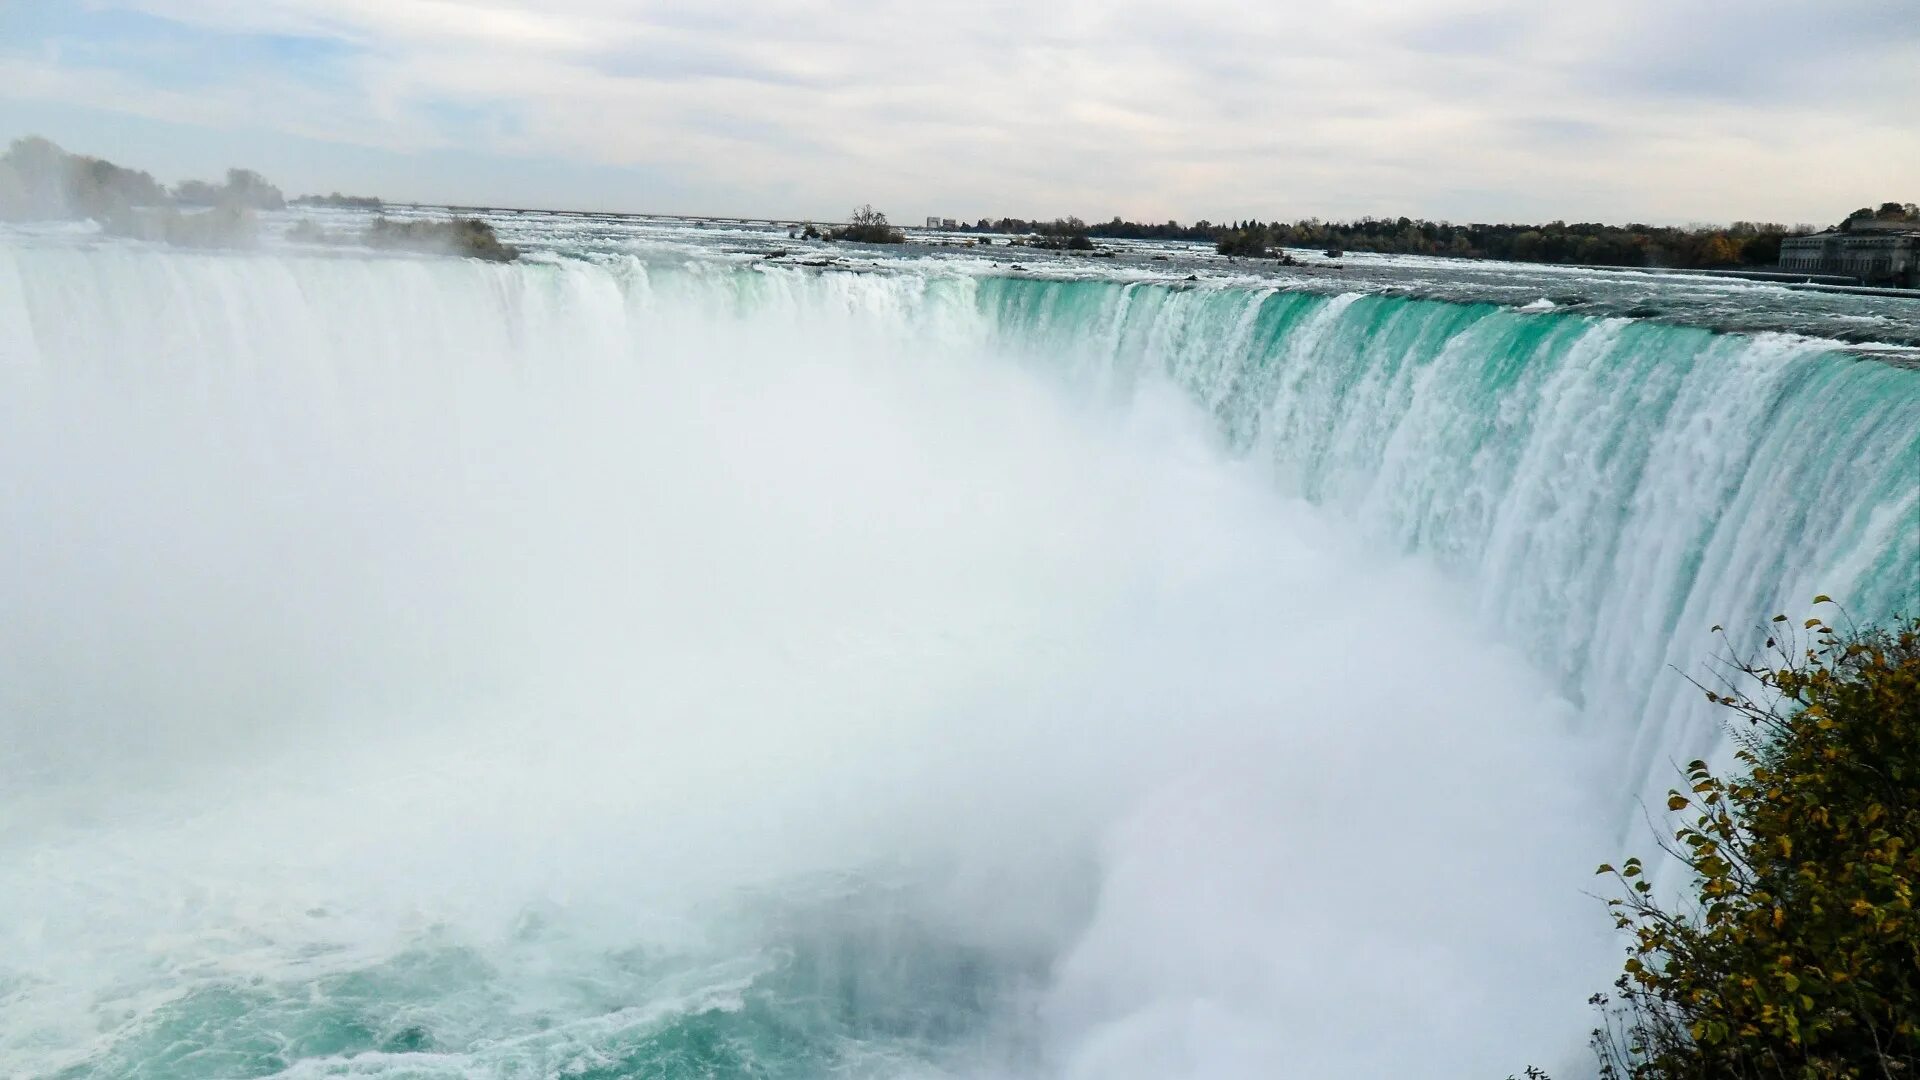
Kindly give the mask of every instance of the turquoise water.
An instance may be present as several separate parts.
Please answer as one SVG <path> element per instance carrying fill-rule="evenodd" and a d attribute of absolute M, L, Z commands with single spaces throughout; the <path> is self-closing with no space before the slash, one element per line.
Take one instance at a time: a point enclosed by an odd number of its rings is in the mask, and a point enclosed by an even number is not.
<path fill-rule="evenodd" d="M 100 1053 L 55 1075 L 66 1077 L 263 1077 L 288 1074 L 452 1077 L 476 1075 L 589 1077 L 751 1077 L 884 1076 L 924 1073 L 939 1062 L 994 1063 L 1009 1070 L 1033 1068 L 1030 1035 L 1008 1029 L 1002 1003 L 1044 973 L 1036 958 L 1025 969 L 1005 956 L 940 939 L 911 924 L 885 895 L 860 894 L 862 927 L 849 933 L 843 913 L 783 911 L 774 941 L 714 969 L 691 969 L 672 957 L 635 950 L 607 955 L 550 977 L 538 1001 L 527 1001 L 525 965 L 543 948 L 541 928 L 523 925 L 505 953 L 425 942 L 377 964 L 296 981 L 253 980 L 195 987 L 158 1009 Z"/>
<path fill-rule="evenodd" d="M 1718 733 L 1683 678 L 1713 655 L 1712 623 L 1740 628 L 1828 592 L 1867 621 L 1920 601 L 1920 372 L 1816 338 L 1358 290 L 981 273 L 932 257 L 825 274 L 720 256 L 564 252 L 516 266 L 299 254 L 195 255 L 44 241 L 0 247 L 0 602 L 11 614 L 0 636 L 0 1074 L 69 1077 L 443 1077 L 1504 1075 L 1533 1062 L 1578 1076 L 1587 996 L 1613 961 L 1584 874 L 1638 834 L 1633 794 L 1667 787 L 1666 764 L 1712 750 Z"/>
<path fill-rule="evenodd" d="M 1920 372 L 1801 338 L 1720 334 L 1696 328 L 1374 296 L 994 279 L 981 284 L 979 299 L 1003 347 L 1042 365 L 1069 364 L 1073 380 L 1123 395 L 1142 379 L 1169 379 L 1212 415 L 1229 449 L 1269 470 L 1277 487 L 1361 521 L 1374 535 L 1477 583 L 1478 614 L 1554 676 L 1577 703 L 1598 702 L 1642 720 L 1634 769 L 1650 773 L 1709 738 L 1664 669 L 1696 670 L 1707 625 L 1803 611 L 1819 592 L 1842 598 L 1853 618 L 1872 623 L 1915 608 L 1920 585 Z"/>

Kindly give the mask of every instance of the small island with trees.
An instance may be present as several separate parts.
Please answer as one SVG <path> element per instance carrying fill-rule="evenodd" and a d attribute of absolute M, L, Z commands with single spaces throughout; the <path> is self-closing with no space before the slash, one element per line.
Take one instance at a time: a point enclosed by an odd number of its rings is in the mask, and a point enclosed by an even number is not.
<path fill-rule="evenodd" d="M 480 219 L 468 217 L 428 220 L 404 220 L 380 216 L 358 228 L 333 229 L 308 220 L 297 223 L 286 234 L 288 240 L 298 243 L 322 245 L 343 245 L 426 254 L 463 256 L 489 262 L 513 262 L 520 255 L 518 248 L 500 241 L 493 227 Z"/>
<path fill-rule="evenodd" d="M 847 225 L 829 231 L 825 237 L 830 240 L 875 244 L 903 244 L 906 239 L 904 232 L 890 224 L 885 213 L 875 209 L 869 204 L 864 204 L 853 212 Z"/>

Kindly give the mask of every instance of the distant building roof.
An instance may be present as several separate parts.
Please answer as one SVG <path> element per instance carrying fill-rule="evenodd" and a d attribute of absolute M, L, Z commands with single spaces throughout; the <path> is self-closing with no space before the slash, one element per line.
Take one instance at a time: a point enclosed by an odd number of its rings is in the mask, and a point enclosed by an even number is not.
<path fill-rule="evenodd" d="M 1845 231 L 1858 232 L 1864 231 L 1879 232 L 1920 232 L 1920 221 L 1906 218 L 1891 218 L 1864 217 L 1849 219 Z"/>
<path fill-rule="evenodd" d="M 1903 228 L 1879 228 L 1865 231 L 1857 229 L 1847 231 L 1831 229 L 1817 233 L 1783 237 L 1783 244 L 1806 243 L 1848 238 L 1872 238 L 1914 236 L 1920 236 L 1920 223 L 1903 223 Z"/>

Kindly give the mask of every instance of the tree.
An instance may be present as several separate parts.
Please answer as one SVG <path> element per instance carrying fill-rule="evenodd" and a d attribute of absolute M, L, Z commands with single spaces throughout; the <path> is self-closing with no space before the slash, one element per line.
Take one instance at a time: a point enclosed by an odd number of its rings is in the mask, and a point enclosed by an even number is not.
<path fill-rule="evenodd" d="M 0 155 L 0 218 L 91 219 L 103 222 L 123 215 L 133 208 L 164 205 L 168 198 L 164 188 L 147 173 L 122 167 L 104 159 L 69 153 L 45 138 L 31 136 L 15 140 L 5 155 Z"/>
<path fill-rule="evenodd" d="M 257 172 L 249 169 L 231 168 L 227 171 L 225 190 L 225 204 L 260 209 L 276 210 L 285 208 L 285 201 L 281 191 Z"/>
<path fill-rule="evenodd" d="M 1700 254 L 1696 256 L 1696 261 L 1706 267 L 1722 267 L 1731 266 L 1740 260 L 1740 244 L 1724 235 L 1712 235 L 1705 238 Z"/>
<path fill-rule="evenodd" d="M 164 205 L 167 201 L 165 190 L 152 176 L 144 172 L 128 169 L 98 158 L 76 156 L 70 159 L 66 183 L 68 207 L 73 216 L 88 217 L 103 221 L 130 208 Z"/>
<path fill-rule="evenodd" d="M 491 262 L 512 262 L 519 256 L 519 249 L 501 242 L 492 226 L 477 218 L 459 218 L 444 221 L 398 220 L 381 217 L 368 224 L 359 241 L 370 246 L 469 257 Z"/>
<path fill-rule="evenodd" d="M 1920 882 L 1920 618 L 1904 620 L 1888 631 L 1839 631 L 1818 617 L 1796 632 L 1779 615 L 1764 654 L 1731 664 L 1723 690 L 1706 689 L 1708 699 L 1730 711 L 1738 769 L 1725 779 L 1697 760 L 1686 770 L 1686 789 L 1669 792 L 1668 811 L 1692 816 L 1663 848 L 1692 874 L 1692 899 L 1682 907 L 1661 904 L 1640 860 L 1602 867 L 1624 894 L 1608 903 L 1633 941 L 1613 998 L 1596 995 L 1606 1022 L 1594 1036 L 1604 1075 L 1617 1080 L 1784 1077 L 1813 1080 L 1914 1076 L 1920 1065 L 1920 920 L 1914 905 Z"/>
<path fill-rule="evenodd" d="M 830 231 L 828 235 L 830 239 L 879 244 L 896 244 L 905 242 L 905 234 L 890 225 L 885 214 L 868 204 L 864 204 L 853 212 L 847 226 Z"/>
<path fill-rule="evenodd" d="M 196 180 L 188 180 L 180 183 L 174 190 L 174 198 L 179 204 L 195 206 L 214 206 L 219 204 L 223 189 L 208 182 Z"/>
<path fill-rule="evenodd" d="M 1219 254 L 1231 257 L 1242 257 L 1263 258 L 1271 255 L 1272 238 L 1268 229 L 1264 227 L 1245 227 L 1225 233 L 1216 243 L 1216 249 Z"/>
<path fill-rule="evenodd" d="M 1779 264 L 1782 242 L 1785 234 L 1782 230 L 1778 231 L 1760 233 L 1747 239 L 1741 248 L 1740 255 L 1741 261 L 1750 266 L 1771 266 Z"/>
<path fill-rule="evenodd" d="M 219 185 L 195 180 L 183 181 L 174 191 L 176 202 L 186 205 L 275 210 L 284 208 L 285 200 L 280 190 L 254 170 L 234 168 L 227 171 L 225 184 Z"/>

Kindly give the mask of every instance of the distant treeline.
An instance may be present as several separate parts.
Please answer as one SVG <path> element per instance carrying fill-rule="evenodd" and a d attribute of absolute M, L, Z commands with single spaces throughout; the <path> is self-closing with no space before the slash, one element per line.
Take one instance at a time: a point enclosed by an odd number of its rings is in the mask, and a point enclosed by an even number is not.
<path fill-rule="evenodd" d="M 290 204 L 279 189 L 251 169 L 228 169 L 224 183 L 188 180 L 169 190 L 147 173 L 88 156 L 72 154 L 40 136 L 15 139 L 0 160 L 0 220 L 26 221 L 95 220 L 106 233 L 169 245 L 202 248 L 245 248 L 260 239 L 256 210 L 281 210 Z M 519 249 L 500 241 L 491 225 L 478 219 L 394 221 L 379 216 L 357 228 L 329 229 L 309 220 L 300 221 L 285 235 L 301 244 L 346 244 L 385 249 L 471 257 L 492 262 L 513 262 Z M 335 193 L 295 198 L 294 205 L 381 211 L 381 199 Z"/>
<path fill-rule="evenodd" d="M 291 200 L 289 205 L 369 210 L 380 210 L 385 208 L 385 202 L 377 197 L 344 195 L 338 192 L 334 192 L 327 195 L 306 195 Z"/>
<path fill-rule="evenodd" d="M 1393 219 L 1368 217 L 1347 223 L 1306 219 L 1290 223 L 1257 221 L 1143 224 L 1119 219 L 1091 225 L 1075 217 L 1043 221 L 1004 218 L 960 226 L 962 231 L 1007 233 L 1055 238 L 1091 238 L 1194 241 L 1213 244 L 1227 254 L 1258 255 L 1285 248 L 1433 255 L 1545 263 L 1695 269 L 1776 266 L 1783 237 L 1812 231 L 1811 227 L 1742 221 L 1724 227 L 1690 228 L 1629 224 L 1624 226 L 1556 221 L 1544 224 L 1458 224 L 1403 217 Z M 1863 207 L 1847 220 L 1901 214 L 1920 218 L 1913 204 L 1887 203 L 1877 210 Z"/>
<path fill-rule="evenodd" d="M 46 138 L 30 136 L 15 139 L 0 157 L 0 220 L 96 220 L 109 225 L 125 221 L 133 212 L 169 209 L 218 209 L 231 212 L 283 209 L 288 203 L 280 189 L 252 169 L 228 169 L 223 183 L 189 179 L 169 189 L 148 173 L 92 156 L 70 153 Z M 293 199 L 293 204 L 381 209 L 381 199 L 334 194 Z"/>
<path fill-rule="evenodd" d="M 127 168 L 99 158 L 69 153 L 47 139 L 33 136 L 15 139 L 0 160 L 0 220 L 74 220 L 90 218 L 108 223 L 133 210 L 165 207 L 220 208 L 230 210 L 279 209 L 287 205 L 280 190 L 251 169 L 229 169 L 223 183 L 188 180 L 169 190 L 147 172 Z"/>

